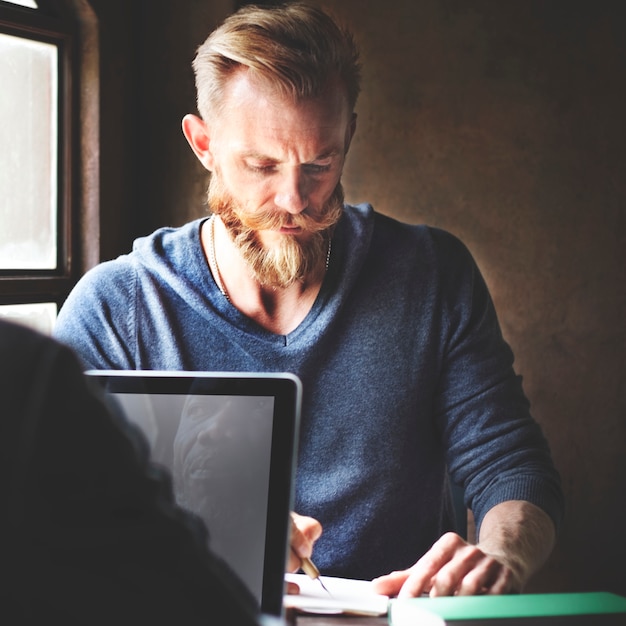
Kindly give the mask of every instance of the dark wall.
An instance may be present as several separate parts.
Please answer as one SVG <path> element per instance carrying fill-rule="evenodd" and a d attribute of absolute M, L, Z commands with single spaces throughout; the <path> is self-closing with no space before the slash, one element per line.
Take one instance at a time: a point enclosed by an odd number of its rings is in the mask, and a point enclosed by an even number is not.
<path fill-rule="evenodd" d="M 626 160 L 624 155 L 626 95 L 625 7 L 621 0 L 394 0 L 327 0 L 323 3 L 351 24 L 361 42 L 365 64 L 364 91 L 358 107 L 359 123 L 344 181 L 349 201 L 370 201 L 380 211 L 413 223 L 424 222 L 448 229 L 463 239 L 473 252 L 491 288 L 505 335 L 514 349 L 534 413 L 550 441 L 566 492 L 567 514 L 556 553 L 531 587 L 540 591 L 608 589 L 626 594 L 626 505 L 623 494 L 626 481 L 626 252 Z M 180 118 L 195 107 L 190 63 L 194 50 L 213 26 L 234 7 L 234 2 L 92 0 L 102 22 L 102 252 L 104 259 L 128 249 L 132 237 L 164 224 L 180 224 L 203 213 L 206 178 L 180 133 Z"/>

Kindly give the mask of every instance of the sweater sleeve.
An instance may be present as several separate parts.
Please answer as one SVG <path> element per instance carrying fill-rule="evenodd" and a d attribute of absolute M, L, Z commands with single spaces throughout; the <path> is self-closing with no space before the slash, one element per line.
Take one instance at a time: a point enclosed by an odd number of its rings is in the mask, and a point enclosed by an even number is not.
<path fill-rule="evenodd" d="M 122 258 L 100 264 L 85 274 L 70 293 L 59 314 L 54 329 L 54 337 L 72 348 L 79 357 L 85 369 L 135 369 L 136 331 L 137 316 L 136 305 L 137 276 L 130 262 Z"/>
<path fill-rule="evenodd" d="M 441 369 L 436 402 L 437 421 L 447 453 L 447 464 L 453 481 L 464 488 L 466 505 L 473 511 L 478 529 L 486 512 L 497 504 L 507 500 L 526 500 L 542 508 L 551 518 L 558 529 L 563 511 L 563 498 L 559 476 L 553 464 L 548 444 L 539 425 L 531 416 L 529 402 L 523 390 L 521 377 L 517 376 L 513 367 L 513 353 L 503 337 L 487 286 L 468 250 L 452 235 L 434 232 L 442 265 L 442 318 L 444 338 Z"/>

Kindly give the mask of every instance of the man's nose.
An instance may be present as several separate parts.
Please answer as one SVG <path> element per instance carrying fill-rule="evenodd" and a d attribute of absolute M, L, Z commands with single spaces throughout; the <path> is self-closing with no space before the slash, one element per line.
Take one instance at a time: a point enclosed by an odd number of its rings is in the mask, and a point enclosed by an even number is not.
<path fill-rule="evenodd" d="M 307 183 L 303 174 L 296 170 L 283 173 L 279 182 L 279 185 L 275 195 L 274 202 L 276 207 L 293 214 L 299 214 L 307 208 L 308 204 L 308 200 Z"/>
<path fill-rule="evenodd" d="M 198 432 L 196 436 L 196 439 L 198 443 L 204 446 L 213 444 L 220 436 L 220 430 L 219 425 L 213 422 L 209 422 L 202 427 Z"/>

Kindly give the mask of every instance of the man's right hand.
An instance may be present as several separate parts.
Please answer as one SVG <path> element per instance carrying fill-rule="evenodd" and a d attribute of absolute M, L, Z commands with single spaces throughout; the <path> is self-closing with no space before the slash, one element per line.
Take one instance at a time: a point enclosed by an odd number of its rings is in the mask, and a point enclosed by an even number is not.
<path fill-rule="evenodd" d="M 315 541 L 322 535 L 322 527 L 319 521 L 313 518 L 296 514 L 291 512 L 291 536 L 290 541 L 291 549 L 289 555 L 287 569 L 290 572 L 295 572 L 299 570 L 301 565 L 301 559 L 311 557 Z"/>

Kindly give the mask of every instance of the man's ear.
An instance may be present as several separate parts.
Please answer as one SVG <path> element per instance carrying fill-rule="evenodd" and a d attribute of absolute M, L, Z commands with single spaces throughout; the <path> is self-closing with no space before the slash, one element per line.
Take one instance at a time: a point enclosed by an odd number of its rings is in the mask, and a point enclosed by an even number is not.
<path fill-rule="evenodd" d="M 191 148 L 201 163 L 207 170 L 212 171 L 213 167 L 213 157 L 210 148 L 210 138 L 208 128 L 204 120 L 195 115 L 187 114 L 182 121 L 182 130 Z"/>

